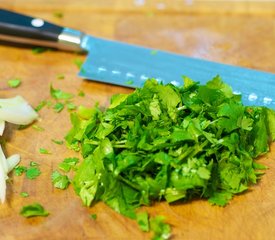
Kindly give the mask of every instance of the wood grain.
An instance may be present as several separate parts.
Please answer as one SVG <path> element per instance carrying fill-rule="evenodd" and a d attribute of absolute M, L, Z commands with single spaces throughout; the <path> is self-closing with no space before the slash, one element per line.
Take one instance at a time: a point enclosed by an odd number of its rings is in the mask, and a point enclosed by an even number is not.
<path fill-rule="evenodd" d="M 268 71 L 275 73 L 275 47 L 275 23 L 274 14 L 259 8 L 251 13 L 244 1 L 230 6 L 230 14 L 225 14 L 225 10 L 216 14 L 208 14 L 217 12 L 215 8 L 211 8 L 201 1 L 194 1 L 194 10 L 187 12 L 186 7 L 179 10 L 179 1 L 162 1 L 165 5 L 165 9 L 157 9 L 155 5 L 161 1 L 146 2 L 144 6 L 136 7 L 132 1 L 79 1 L 68 0 L 64 1 L 2 0 L 0 6 L 47 19 L 53 22 L 82 30 L 94 35 L 176 52 L 191 56 Z M 36 124 L 44 128 L 44 132 L 38 132 L 31 127 L 20 131 L 13 125 L 8 124 L 4 137 L 7 141 L 5 149 L 7 156 L 19 152 L 22 158 L 21 165 L 28 165 L 31 160 L 40 163 L 42 174 L 35 180 L 28 180 L 24 176 L 18 177 L 10 175 L 12 181 L 8 185 L 8 197 L 6 203 L 0 206 L 0 239 L 148 239 L 151 235 L 142 233 L 134 222 L 116 213 L 102 203 L 97 204 L 89 209 L 83 206 L 71 187 L 65 191 L 54 189 L 50 180 L 51 173 L 64 158 L 78 155 L 65 147 L 53 144 L 50 139 L 62 139 L 70 128 L 69 113 L 65 110 L 58 114 L 48 107 L 40 111 L 40 117 Z M 170 206 L 166 203 L 158 203 L 147 209 L 152 215 L 161 214 L 166 216 L 169 223 L 173 225 L 173 239 L 260 239 L 272 239 L 275 234 L 275 190 L 274 186 L 275 176 L 275 146 L 273 143 L 270 154 L 259 160 L 269 167 L 261 181 L 245 194 L 235 197 L 227 207 L 223 208 L 210 206 L 207 201 L 201 200 Z M 73 63 L 76 58 L 84 60 L 85 56 L 51 50 L 39 55 L 33 54 L 30 49 L 23 49 L 7 46 L 0 46 L 0 98 L 21 95 L 35 107 L 41 100 L 50 98 L 49 88 L 50 84 L 65 91 L 77 94 L 80 89 L 86 93 L 85 98 L 76 96 L 73 102 L 90 106 L 98 102 L 103 106 L 107 106 L 111 96 L 116 93 L 127 93 L 133 90 L 125 88 L 83 80 L 77 77 L 78 68 Z M 25 219 L 19 215 L 20 207 L 33 202 L 40 202 L 51 214 L 46 218 Z M 22 84 L 19 88 L 13 89 L 7 87 L 7 80 L 16 77 L 22 78 Z M 49 155 L 43 155 L 38 152 L 42 146 L 53 153 Z M 65 16 L 60 19 L 55 17 L 53 13 L 60 10 Z M 28 192 L 31 196 L 27 198 L 19 197 L 22 191 Z M 93 212 L 98 215 L 96 222 L 88 216 Z M 65 79 L 59 80 L 55 77 L 59 74 L 64 74 Z M 271 1 L 269 8 L 273 6 Z"/>

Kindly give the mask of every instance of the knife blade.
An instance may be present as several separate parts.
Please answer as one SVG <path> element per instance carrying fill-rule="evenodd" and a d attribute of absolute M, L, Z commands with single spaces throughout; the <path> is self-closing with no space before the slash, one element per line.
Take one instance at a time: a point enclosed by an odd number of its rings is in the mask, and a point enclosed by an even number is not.
<path fill-rule="evenodd" d="M 243 103 L 247 105 L 253 105 L 266 106 L 275 109 L 275 74 L 251 69 L 204 60 L 181 55 L 166 51 L 162 51 L 111 40 L 95 37 L 74 29 L 69 28 L 56 25 L 39 18 L 32 17 L 2 9 L 0 9 L 0 40 L 5 41 L 55 48 L 63 50 L 88 52 L 88 55 L 79 72 L 80 77 L 91 80 L 134 88 L 141 87 L 148 78 L 154 78 L 165 84 L 170 83 L 179 86 L 183 84 L 183 76 L 187 76 L 192 79 L 204 84 L 215 76 L 220 75 L 224 82 L 228 83 L 233 89 L 236 94 L 241 94 Z"/>

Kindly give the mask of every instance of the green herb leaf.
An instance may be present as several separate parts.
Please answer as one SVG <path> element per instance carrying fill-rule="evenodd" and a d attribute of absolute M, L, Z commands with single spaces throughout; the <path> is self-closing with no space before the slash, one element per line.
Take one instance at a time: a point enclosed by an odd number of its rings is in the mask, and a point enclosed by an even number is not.
<path fill-rule="evenodd" d="M 55 112 L 59 113 L 60 112 L 64 109 L 64 104 L 59 102 L 55 104 L 53 108 Z"/>
<path fill-rule="evenodd" d="M 64 15 L 62 12 L 54 12 L 53 15 L 55 17 L 61 19 L 65 16 Z"/>
<path fill-rule="evenodd" d="M 33 204 L 22 207 L 21 211 L 20 212 L 21 215 L 27 218 L 32 217 L 41 216 L 45 217 L 49 215 L 49 211 L 48 213 L 41 204 L 37 203 L 33 203 Z"/>
<path fill-rule="evenodd" d="M 138 213 L 137 216 L 136 220 L 139 226 L 142 231 L 147 232 L 149 231 L 149 220 L 148 213 L 146 212 L 140 212 L 142 213 Z"/>
<path fill-rule="evenodd" d="M 58 145 L 61 145 L 65 142 L 62 140 L 52 139 L 52 142 Z"/>
<path fill-rule="evenodd" d="M 16 88 L 20 86 L 21 82 L 21 80 L 19 79 L 10 79 L 12 80 L 8 80 L 8 86 L 12 88 Z"/>
<path fill-rule="evenodd" d="M 16 176 L 21 176 L 25 171 L 26 173 L 27 168 L 23 166 L 17 166 L 14 168 L 14 172 Z"/>
<path fill-rule="evenodd" d="M 53 88 L 52 84 L 50 87 L 50 93 L 53 98 L 59 100 L 66 100 L 71 99 L 74 95 L 70 93 L 63 92 L 62 90 Z"/>
<path fill-rule="evenodd" d="M 27 192 L 22 192 L 21 191 L 20 196 L 25 198 L 30 196 L 29 195 Z"/>
<path fill-rule="evenodd" d="M 68 172 L 72 169 L 74 169 L 74 168 L 79 161 L 79 159 L 74 157 L 72 158 L 66 158 L 62 161 L 64 162 L 59 163 L 58 167 L 62 170 L 66 172 Z"/>
<path fill-rule="evenodd" d="M 44 100 L 40 102 L 35 109 L 36 112 L 39 112 L 43 107 L 47 105 L 47 101 L 45 100 Z"/>
<path fill-rule="evenodd" d="M 81 90 L 79 90 L 78 95 L 78 96 L 83 97 L 85 96 L 85 92 Z"/>
<path fill-rule="evenodd" d="M 59 189 L 63 189 L 63 190 L 67 188 L 69 186 L 70 182 L 69 178 L 65 175 L 60 174 L 58 171 L 54 171 L 51 176 L 52 182 L 55 185 L 53 186 Z"/>
<path fill-rule="evenodd" d="M 90 218 L 94 220 L 98 219 L 97 218 L 97 215 L 95 214 L 90 214 Z"/>
<path fill-rule="evenodd" d="M 26 176 L 27 178 L 32 180 L 37 178 L 41 173 L 40 169 L 36 167 L 31 167 L 27 169 L 26 172 Z"/>
<path fill-rule="evenodd" d="M 171 230 L 170 225 L 164 222 L 165 218 L 162 216 L 155 216 L 157 217 L 150 218 L 150 230 L 154 232 L 154 235 L 152 239 L 156 239 L 154 240 L 161 239 L 167 239 L 169 238 L 171 234 Z"/>
<path fill-rule="evenodd" d="M 66 104 L 68 110 L 71 111 L 76 109 L 77 107 L 74 103 L 70 102 Z"/>
<path fill-rule="evenodd" d="M 32 128 L 36 130 L 41 132 L 45 130 L 44 128 L 39 126 L 35 124 L 32 124 Z"/>
<path fill-rule="evenodd" d="M 59 74 L 55 77 L 59 80 L 63 80 L 65 77 L 65 75 L 63 74 Z"/>
<path fill-rule="evenodd" d="M 48 150 L 44 148 L 40 148 L 39 151 L 41 154 L 50 154 L 52 153 Z"/>
<path fill-rule="evenodd" d="M 32 53 L 35 54 L 40 54 L 45 52 L 49 49 L 42 47 L 36 47 L 32 49 Z"/>
<path fill-rule="evenodd" d="M 74 62 L 74 64 L 78 67 L 76 68 L 81 69 L 82 65 L 83 65 L 83 61 L 79 59 L 75 59 Z"/>

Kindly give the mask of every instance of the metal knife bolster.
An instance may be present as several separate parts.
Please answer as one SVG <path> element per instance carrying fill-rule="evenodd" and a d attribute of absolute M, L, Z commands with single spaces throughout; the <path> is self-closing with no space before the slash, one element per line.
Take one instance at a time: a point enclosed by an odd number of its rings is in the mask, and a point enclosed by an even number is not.
<path fill-rule="evenodd" d="M 56 48 L 58 48 L 64 50 L 74 51 L 81 52 L 85 51 L 87 50 L 82 47 L 83 46 L 83 42 L 85 41 L 86 34 L 80 31 L 68 28 L 63 28 L 62 32 L 58 35 L 58 39 Z"/>
<path fill-rule="evenodd" d="M 0 9 L 0 41 L 10 42 L 35 46 L 47 47 L 56 48 L 64 50 L 81 52 L 86 50 L 81 43 L 85 41 L 85 34 L 80 31 L 64 27 L 59 26 L 43 20 L 39 18 L 35 18 L 6 10 Z"/>

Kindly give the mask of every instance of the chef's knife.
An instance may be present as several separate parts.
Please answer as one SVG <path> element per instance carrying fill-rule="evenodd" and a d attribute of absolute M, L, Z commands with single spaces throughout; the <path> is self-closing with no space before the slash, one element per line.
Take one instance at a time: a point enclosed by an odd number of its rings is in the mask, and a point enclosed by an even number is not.
<path fill-rule="evenodd" d="M 250 105 L 261 105 L 270 107 L 275 109 L 275 74 L 234 66 L 198 59 L 159 50 L 146 48 L 116 41 L 109 40 L 91 36 L 77 30 L 52 24 L 41 19 L 28 16 L 0 9 L 0 40 L 33 45 L 56 48 L 64 50 L 88 52 L 88 56 L 79 73 L 79 76 L 88 79 L 119 85 L 130 87 L 141 87 L 148 78 L 154 78 L 163 83 L 171 83 L 175 85 L 183 85 L 182 76 L 186 76 L 202 83 L 205 83 L 216 75 L 220 75 L 224 81 L 231 85 L 233 89 L 236 93 L 242 94 L 244 103 Z"/>

